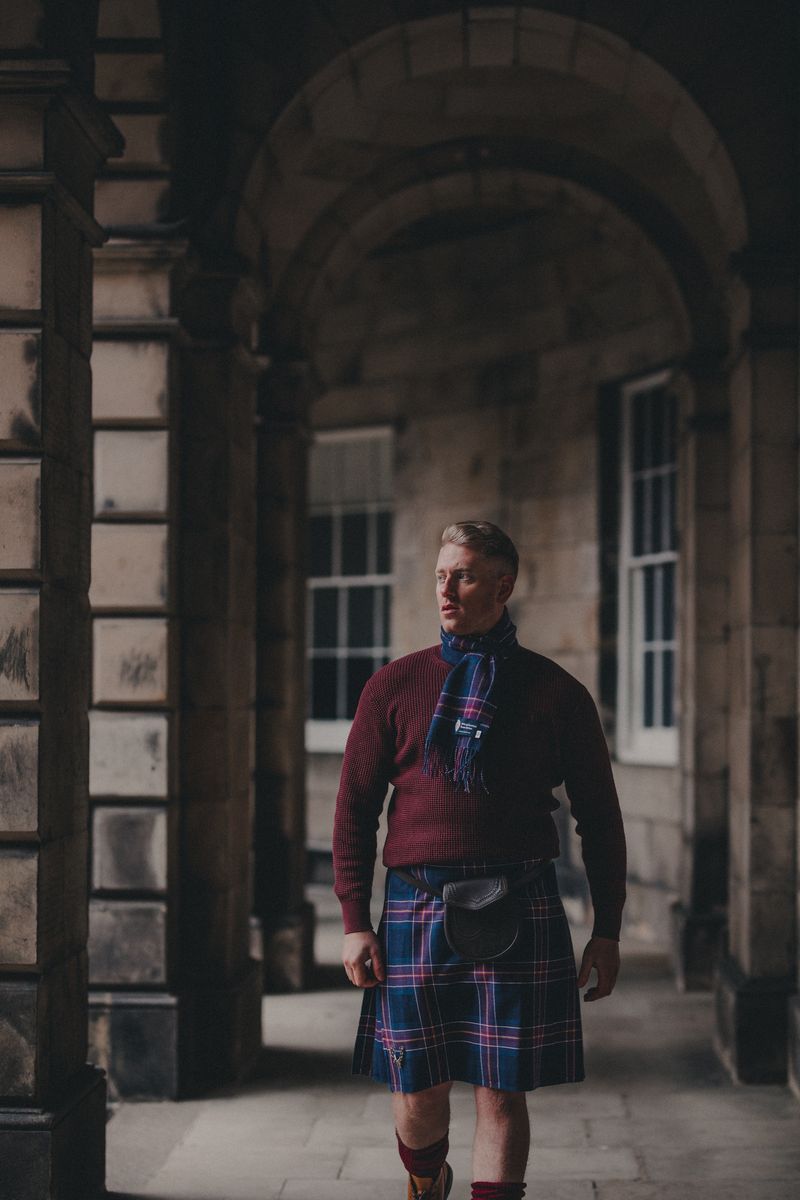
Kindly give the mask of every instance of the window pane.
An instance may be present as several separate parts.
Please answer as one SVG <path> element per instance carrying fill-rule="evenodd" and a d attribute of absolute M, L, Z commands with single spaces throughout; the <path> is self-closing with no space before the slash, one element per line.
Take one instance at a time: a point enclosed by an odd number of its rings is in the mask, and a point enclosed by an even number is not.
<path fill-rule="evenodd" d="M 664 475 L 657 475 L 650 478 L 650 490 L 651 502 L 650 525 L 649 551 L 654 553 L 662 550 L 662 523 Z"/>
<path fill-rule="evenodd" d="M 665 640 L 671 640 L 675 637 L 674 622 L 675 563 L 665 563 L 663 567 L 663 636 Z"/>
<path fill-rule="evenodd" d="M 654 727 L 654 652 L 649 650 L 644 652 L 644 694 L 643 698 L 644 716 L 644 727 Z"/>
<path fill-rule="evenodd" d="M 371 587 L 352 587 L 347 589 L 348 603 L 348 647 L 370 648 L 375 644 L 374 619 L 375 597 L 376 589 Z"/>
<path fill-rule="evenodd" d="M 336 705 L 336 688 L 337 660 L 333 658 L 316 658 L 311 661 L 311 715 L 313 719 L 333 719 L 337 718 Z"/>
<path fill-rule="evenodd" d="M 643 571 L 644 577 L 644 642 L 651 642 L 655 636 L 655 572 L 657 568 L 648 565 Z"/>
<path fill-rule="evenodd" d="M 362 575 L 367 573 L 367 525 L 368 521 L 366 513 L 349 513 L 342 516 L 342 575 Z"/>
<path fill-rule="evenodd" d="M 309 523 L 309 569 L 312 577 L 329 576 L 332 572 L 332 554 L 333 526 L 332 516 L 326 515 L 311 515 Z"/>
<path fill-rule="evenodd" d="M 337 619 L 338 607 L 338 591 L 334 588 L 317 588 L 312 590 L 313 602 L 313 646 L 317 648 L 332 648 L 338 645 L 338 623 Z"/>
<path fill-rule="evenodd" d="M 671 727 L 674 723 L 672 699 L 673 679 L 673 664 L 674 654 L 672 650 L 668 649 L 663 652 L 662 668 L 663 714 L 663 725 Z"/>
<path fill-rule="evenodd" d="M 378 633 L 379 640 L 376 644 L 386 647 L 391 645 L 390 613 L 391 597 L 391 589 L 387 587 L 380 588 L 382 595 L 382 601 L 380 613 L 380 623 Z"/>
<path fill-rule="evenodd" d="M 665 462 L 674 462 L 677 457 L 677 399 L 675 395 L 667 392 L 664 397 L 665 435 Z"/>
<path fill-rule="evenodd" d="M 391 514 L 387 512 L 381 512 L 376 515 L 376 573 L 381 574 L 391 574 L 391 537 L 392 529 Z"/>
<path fill-rule="evenodd" d="M 635 479 L 633 485 L 633 555 L 640 555 L 645 553 L 644 542 L 645 485 L 647 481 L 640 479 Z"/>
<path fill-rule="evenodd" d="M 677 485 L 677 478 L 676 471 L 674 470 L 669 473 L 668 508 L 667 520 L 668 530 L 668 538 L 665 549 L 676 550 L 677 546 L 676 499 Z"/>
<path fill-rule="evenodd" d="M 354 716 L 359 697 L 364 685 L 373 673 L 373 662 L 371 658 L 354 657 L 347 660 L 347 718 Z"/>
<path fill-rule="evenodd" d="M 634 398 L 632 404 L 633 444 L 632 463 L 634 472 L 640 470 L 645 466 L 645 411 L 646 397 Z"/>

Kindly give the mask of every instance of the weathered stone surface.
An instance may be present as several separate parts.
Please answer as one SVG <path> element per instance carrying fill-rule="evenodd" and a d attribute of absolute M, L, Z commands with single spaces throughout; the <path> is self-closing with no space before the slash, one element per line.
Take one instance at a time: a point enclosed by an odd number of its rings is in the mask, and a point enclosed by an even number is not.
<path fill-rule="evenodd" d="M 35 700 L 39 694 L 39 636 L 40 602 L 38 592 L 33 590 L 13 589 L 1 589 L 0 594 L 0 700 Z"/>
<path fill-rule="evenodd" d="M 166 525 L 111 525 L 95 524 L 92 533 L 92 581 L 90 599 L 93 608 L 112 607 L 163 608 L 167 601 L 167 555 L 168 529 Z"/>
<path fill-rule="evenodd" d="M 36 848 L 25 849 L 5 847 L 0 849 L 0 934 L 0 964 L 35 964 L 38 956 L 37 935 L 37 923 L 39 911 L 38 894 L 39 862 Z"/>
<path fill-rule="evenodd" d="M 39 461 L 23 462 L 15 461 L 0 463 L 0 509 L 3 513 L 3 523 L 0 527 L 0 569 L 15 570 L 36 570 L 40 563 L 40 502 L 41 470 Z"/>
<path fill-rule="evenodd" d="M 103 339 L 95 341 L 92 354 L 93 391 L 92 398 L 92 412 L 95 420 L 131 419 L 162 420 L 167 418 L 168 390 L 167 372 L 168 362 L 168 343 L 163 340 L 125 340 Z M 137 270 L 131 279 L 125 281 L 129 287 L 138 282 L 143 286 L 158 287 L 161 278 L 154 272 L 146 274 Z M 114 294 L 119 302 L 119 288 L 114 287 Z M 117 276 L 108 276 L 109 280 L 117 284 Z"/>
<path fill-rule="evenodd" d="M 40 370 L 41 334 L 33 330 L 21 332 L 4 330 L 0 334 L 0 441 L 8 443 L 8 449 L 32 449 L 39 445 L 41 433 L 41 375 Z"/>
<path fill-rule="evenodd" d="M 126 984 L 131 985 L 164 983 L 166 978 L 166 904 L 159 902 L 93 899 L 90 903 L 89 965 L 91 982 L 96 985 Z"/>
<path fill-rule="evenodd" d="M 150 808 L 95 808 L 93 820 L 93 887 L 101 889 L 164 890 L 167 883 L 167 815 L 165 810 Z"/>
<path fill-rule="evenodd" d="M 24 721 L 0 720 L 0 832 L 24 832 L 35 831 L 38 826 L 38 778 L 39 724 L 37 720 Z"/>
<path fill-rule="evenodd" d="M 168 783 L 168 718 L 159 714 L 115 713 L 96 711 L 90 714 L 90 793 L 96 796 L 117 795 L 122 796 L 163 797 L 167 795 Z"/>
<path fill-rule="evenodd" d="M 89 1037 L 89 1059 L 108 1073 L 110 1099 L 178 1099 L 180 1082 L 179 1059 L 179 1033 L 181 1016 L 176 998 L 159 993 L 143 993 L 139 997 L 127 992 L 101 994 L 90 1001 Z"/>
<path fill-rule="evenodd" d="M 151 262 L 119 264 L 104 258 L 102 249 L 95 257 L 96 269 L 94 285 L 94 312 L 97 320 L 112 321 L 141 317 L 145 319 L 168 317 L 170 310 L 170 275 L 163 265 L 155 265 Z M 98 356 L 98 349 L 107 343 L 98 341 L 93 352 L 93 363 L 96 357 L 102 371 L 106 371 L 105 352 Z M 106 375 L 105 380 L 102 375 L 103 392 L 107 393 L 109 381 L 113 387 L 113 375 Z M 124 391 L 128 391 L 128 384 L 136 386 L 132 380 L 127 382 Z"/>
<path fill-rule="evenodd" d="M 41 307 L 42 266 L 42 210 L 39 204 L 22 204 L 4 207 L 0 216 L 0 234 L 5 248 L 0 266 L 0 306 L 34 311 Z"/>
<path fill-rule="evenodd" d="M 168 435 L 166 431 L 112 431 L 102 430 L 95 433 L 95 513 L 139 512 L 166 513 L 168 502 Z"/>
<path fill-rule="evenodd" d="M 130 701 L 156 703 L 166 703 L 168 688 L 168 622 L 163 618 L 134 618 L 118 619 L 96 617 L 93 622 L 94 640 L 93 671 L 93 703 Z"/>

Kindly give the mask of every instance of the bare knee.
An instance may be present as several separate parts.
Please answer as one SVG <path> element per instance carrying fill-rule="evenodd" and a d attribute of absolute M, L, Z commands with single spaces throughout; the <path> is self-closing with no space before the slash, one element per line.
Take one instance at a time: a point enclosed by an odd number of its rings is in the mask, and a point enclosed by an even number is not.
<path fill-rule="evenodd" d="M 491 1088 L 476 1085 L 474 1088 L 476 1108 L 478 1116 L 484 1115 L 490 1118 L 500 1118 L 517 1115 L 527 1110 L 526 1093 Z"/>
<path fill-rule="evenodd" d="M 425 1146 L 443 1136 L 449 1126 L 449 1094 L 453 1083 L 449 1081 L 420 1091 L 410 1093 L 394 1092 L 392 1098 L 395 1124 L 402 1140 L 408 1145 Z"/>
<path fill-rule="evenodd" d="M 393 1103 L 408 1115 L 416 1119 L 423 1119 L 428 1116 L 447 1109 L 452 1083 L 448 1081 L 432 1087 L 409 1093 L 397 1092 L 393 1093 Z"/>

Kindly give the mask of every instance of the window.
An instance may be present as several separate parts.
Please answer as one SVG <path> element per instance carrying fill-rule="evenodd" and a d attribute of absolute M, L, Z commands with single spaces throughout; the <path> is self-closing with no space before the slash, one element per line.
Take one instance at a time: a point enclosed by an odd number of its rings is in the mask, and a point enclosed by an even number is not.
<path fill-rule="evenodd" d="M 309 706 L 306 743 L 309 750 L 341 750 L 362 689 L 368 678 L 390 659 L 391 631 L 392 539 L 392 441 L 390 429 L 372 429 L 318 433 L 311 450 L 310 475 L 308 633 L 308 688 Z"/>
<path fill-rule="evenodd" d="M 676 521 L 677 445 L 677 400 L 669 385 L 671 376 L 667 371 L 624 386 L 622 396 L 622 513 L 620 547 L 618 670 L 618 723 L 617 756 L 623 760 L 667 765 L 676 763 L 678 747 L 675 709 L 677 652 L 676 627 L 677 542 Z"/>

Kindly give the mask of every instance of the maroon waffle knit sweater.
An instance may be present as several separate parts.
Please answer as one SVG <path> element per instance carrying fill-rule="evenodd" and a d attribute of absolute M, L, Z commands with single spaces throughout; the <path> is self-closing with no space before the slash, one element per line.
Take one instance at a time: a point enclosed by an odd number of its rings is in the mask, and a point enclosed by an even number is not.
<path fill-rule="evenodd" d="M 346 933 L 370 929 L 370 899 L 376 852 L 376 831 L 388 785 L 393 785 L 383 859 L 386 866 L 558 856 L 559 838 L 551 813 L 560 806 L 551 791 L 564 781 L 580 842 L 594 909 L 594 935 L 618 939 L 625 895 L 626 843 L 606 741 L 594 701 L 585 686 L 551 659 L 522 648 L 501 666 L 496 687 L 498 710 L 483 746 L 485 788 L 463 793 L 445 778 L 422 775 L 424 743 L 441 688 L 451 668 L 436 645 L 395 660 L 376 672 L 363 689 L 345 751 L 333 832 L 335 891 L 342 907 Z"/>

